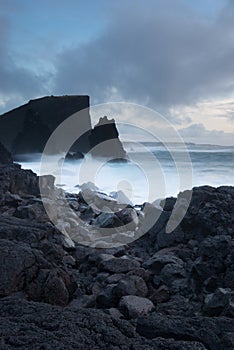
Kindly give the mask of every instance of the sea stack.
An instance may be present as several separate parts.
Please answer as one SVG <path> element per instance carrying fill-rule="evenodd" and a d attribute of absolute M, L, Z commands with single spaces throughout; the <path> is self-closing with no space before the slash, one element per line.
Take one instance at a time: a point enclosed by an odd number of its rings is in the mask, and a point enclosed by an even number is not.
<path fill-rule="evenodd" d="M 100 118 L 98 122 L 93 129 L 90 136 L 91 154 L 94 156 L 104 157 L 108 157 L 113 159 L 126 159 L 126 153 L 120 140 L 119 139 L 119 134 L 117 129 L 116 124 L 114 119 L 109 119 L 105 116 Z"/>

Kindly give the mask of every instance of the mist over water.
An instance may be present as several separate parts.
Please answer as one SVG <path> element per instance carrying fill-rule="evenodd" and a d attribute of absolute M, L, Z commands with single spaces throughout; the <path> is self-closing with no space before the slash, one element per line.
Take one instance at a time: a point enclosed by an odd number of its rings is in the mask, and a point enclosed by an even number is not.
<path fill-rule="evenodd" d="M 143 148 L 133 143 L 129 143 L 125 145 L 130 161 L 126 163 L 119 163 L 109 162 L 105 159 L 95 159 L 88 155 L 83 160 L 71 161 L 66 160 L 61 168 L 51 168 L 50 159 L 54 160 L 52 155 L 48 162 L 48 167 L 41 172 L 40 155 L 36 155 L 20 163 L 24 169 L 31 169 L 38 174 L 42 175 L 47 174 L 53 174 L 56 178 L 56 185 L 61 187 L 65 190 L 71 192 L 79 192 L 79 186 L 89 181 L 93 182 L 101 191 L 108 194 L 114 191 L 122 190 L 132 203 L 136 204 L 140 204 L 146 201 L 151 202 L 158 198 L 162 198 L 170 196 L 175 196 L 182 190 L 191 188 L 195 186 L 208 185 L 217 187 L 223 185 L 234 185 L 234 169 L 233 165 L 234 155 L 234 147 L 223 147 L 207 145 L 188 145 L 188 148 L 191 164 L 187 157 L 183 156 L 184 149 L 177 144 L 173 149 L 177 157 L 177 163 L 173 158 L 171 150 L 167 150 L 164 146 L 156 143 L 145 143 Z M 190 171 L 192 165 L 192 174 Z"/>

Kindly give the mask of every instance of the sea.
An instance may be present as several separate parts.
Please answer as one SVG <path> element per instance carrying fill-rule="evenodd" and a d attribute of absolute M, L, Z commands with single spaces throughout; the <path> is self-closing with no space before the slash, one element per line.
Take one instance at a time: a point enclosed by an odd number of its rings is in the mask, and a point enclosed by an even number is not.
<path fill-rule="evenodd" d="M 48 156 L 39 154 L 27 157 L 20 162 L 23 169 L 30 169 L 39 175 L 51 174 L 55 176 L 55 182 L 57 186 L 62 188 L 66 191 L 74 193 L 79 193 L 82 185 L 87 184 L 91 186 L 95 185 L 98 191 L 108 194 L 114 195 L 118 192 L 122 193 L 129 199 L 129 203 L 136 205 L 172 196 L 176 196 L 180 192 L 197 186 L 208 185 L 216 187 L 226 185 L 230 185 L 234 186 L 234 146 L 226 146 L 204 145 L 188 143 L 189 144 L 168 143 L 167 145 L 156 142 L 144 142 L 136 144 L 133 142 L 123 143 L 128 155 L 128 161 L 124 162 L 111 159 L 101 158 L 94 158 L 88 154 L 82 160 L 64 160 L 64 155 Z"/>

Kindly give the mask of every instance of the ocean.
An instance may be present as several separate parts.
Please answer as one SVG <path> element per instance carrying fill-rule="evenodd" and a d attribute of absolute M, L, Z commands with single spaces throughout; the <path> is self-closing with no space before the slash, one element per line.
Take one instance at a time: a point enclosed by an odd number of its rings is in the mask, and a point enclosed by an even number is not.
<path fill-rule="evenodd" d="M 51 174 L 56 177 L 56 185 L 70 192 L 79 192 L 82 183 L 93 182 L 99 190 L 108 194 L 118 191 L 122 191 L 129 199 L 134 204 L 140 204 L 171 196 L 176 196 L 179 192 L 196 186 L 207 185 L 218 187 L 224 185 L 234 185 L 234 146 L 230 147 L 207 145 L 186 144 L 186 148 L 183 144 L 170 144 L 166 146 L 159 143 L 145 142 L 140 144 L 130 143 L 125 143 L 124 146 L 128 154 L 129 162 L 111 162 L 106 159 L 96 158 L 95 159 L 88 155 L 82 160 L 70 161 L 66 160 L 63 164 L 59 160 L 64 155 L 46 157 L 41 165 L 41 155 L 37 155 L 29 157 L 24 161 L 20 163 L 24 169 L 31 169 L 39 175 Z"/>

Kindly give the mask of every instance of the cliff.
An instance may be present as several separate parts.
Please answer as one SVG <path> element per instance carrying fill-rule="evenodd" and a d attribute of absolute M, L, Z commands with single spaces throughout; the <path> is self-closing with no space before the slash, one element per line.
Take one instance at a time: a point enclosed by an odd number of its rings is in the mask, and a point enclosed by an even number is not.
<path fill-rule="evenodd" d="M 67 118 L 78 111 L 84 110 L 79 116 L 79 125 L 87 130 L 91 130 L 91 122 L 89 112 L 89 96 L 81 96 L 76 95 L 72 96 L 48 96 L 32 100 L 27 103 L 0 116 L 0 141 L 14 154 L 42 152 L 49 137 L 56 128 L 60 124 Z M 89 132 L 77 141 L 73 147 L 74 151 L 88 152 L 89 148 Z"/>
<path fill-rule="evenodd" d="M 43 152 L 45 146 L 50 136 L 59 125 L 74 113 L 79 112 L 76 126 L 78 135 L 80 130 L 87 130 L 72 146 L 70 150 L 78 154 L 90 152 L 94 156 L 99 156 L 115 158 L 126 158 L 126 154 L 118 137 L 118 133 L 114 119 L 108 120 L 107 117 L 101 118 L 98 124 L 92 129 L 89 111 L 89 96 L 82 96 L 74 95 L 72 96 L 48 96 L 32 100 L 27 103 L 0 116 L 0 139 L 3 144 L 14 156 L 19 154 L 38 153 Z M 64 151 L 59 143 L 54 146 L 52 153 L 58 153 Z M 110 143 L 104 143 L 110 139 Z M 69 137 L 69 135 L 64 135 L 64 137 Z"/>

